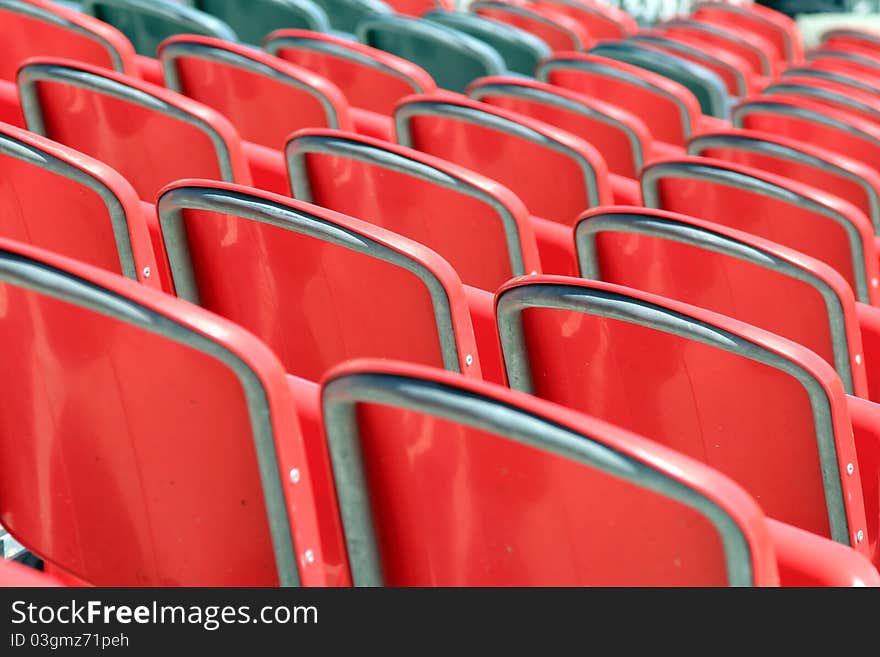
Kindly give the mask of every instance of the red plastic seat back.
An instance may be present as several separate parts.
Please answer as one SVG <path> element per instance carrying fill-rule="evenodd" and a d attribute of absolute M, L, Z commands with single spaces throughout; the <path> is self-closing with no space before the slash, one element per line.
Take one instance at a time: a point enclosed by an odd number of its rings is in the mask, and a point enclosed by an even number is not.
<path fill-rule="evenodd" d="M 312 127 L 325 127 L 350 130 L 352 126 L 346 99 L 335 85 L 318 75 L 252 48 L 208 37 L 180 36 L 166 40 L 159 48 L 159 57 L 163 64 L 166 86 L 217 110 L 231 121 L 243 139 L 278 150 L 282 148 L 287 137 L 297 129 Z"/>
<path fill-rule="evenodd" d="M 508 24 L 514 27 L 530 33 L 544 41 L 555 52 L 585 50 L 592 45 L 593 39 L 588 31 L 576 20 L 550 6 L 539 6 L 531 4 L 516 4 L 493 0 L 479 0 L 470 5 L 468 10 L 480 16 Z"/>
<path fill-rule="evenodd" d="M 865 542 L 857 543 L 856 534 L 866 521 L 858 477 L 847 475 L 848 464 L 857 465 L 845 393 L 833 367 L 808 350 L 777 336 L 714 313 L 632 289 L 584 279 L 543 276 L 513 280 L 499 291 L 496 305 L 504 356 L 511 387 L 568 406 L 638 433 L 720 470 L 746 489 L 770 517 L 866 550 Z"/>
<path fill-rule="evenodd" d="M 380 226 L 431 248 L 451 264 L 465 284 L 493 291 L 509 278 L 541 270 L 534 235 L 526 208 L 516 196 L 499 184 L 476 173 L 416 151 L 371 138 L 327 130 L 298 132 L 286 147 L 288 168 L 295 197 Z"/>
<path fill-rule="evenodd" d="M 250 176 L 238 136 L 229 122 L 213 110 L 178 94 L 132 78 L 66 60 L 40 59 L 31 61 L 20 70 L 18 78 L 25 118 L 29 129 L 105 162 L 129 180 L 143 200 L 152 201 L 163 186 L 180 178 L 198 176 L 248 184 Z"/>
<path fill-rule="evenodd" d="M 778 57 L 774 45 L 764 37 L 744 31 L 735 27 L 694 20 L 673 20 L 658 25 L 658 29 L 671 34 L 689 34 L 711 47 L 717 47 L 736 54 L 745 60 L 751 68 L 753 73 L 773 79 L 783 67 L 782 61 Z"/>
<path fill-rule="evenodd" d="M 20 564 L 10 560 L 0 560 L 0 588 L 17 587 L 15 588 L 32 587 L 63 587 L 64 585 L 60 580 L 46 573 Z"/>
<path fill-rule="evenodd" d="M 639 31 L 638 23 L 625 11 L 600 1 L 592 0 L 540 0 L 529 5 L 538 9 L 548 8 L 557 13 L 565 15 L 578 22 L 593 39 L 622 39 Z"/>
<path fill-rule="evenodd" d="M 861 162 L 828 150 L 783 137 L 757 131 L 735 130 L 699 134 L 688 143 L 688 150 L 691 155 L 718 159 L 764 170 L 814 187 L 851 203 L 871 219 L 875 234 L 880 234 L 880 173 Z"/>
<path fill-rule="evenodd" d="M 692 14 L 695 19 L 753 33 L 764 38 L 774 45 L 777 57 L 782 61 L 798 64 L 803 58 L 803 44 L 798 26 L 790 17 L 759 4 L 740 5 L 731 3 L 710 1 L 698 3 Z"/>
<path fill-rule="evenodd" d="M 164 189 L 157 206 L 176 293 L 232 320 L 256 334 L 278 355 L 288 372 L 315 381 L 335 364 L 355 357 L 388 357 L 442 367 L 479 377 L 480 371 L 470 319 L 460 280 L 447 262 L 425 247 L 371 225 L 316 206 L 253 189 L 207 181 L 183 181 Z"/>
<path fill-rule="evenodd" d="M 695 96 L 683 86 L 671 80 L 637 67 L 598 56 L 582 53 L 568 53 L 551 57 L 539 65 L 535 75 L 538 79 L 618 106 L 631 112 L 643 120 L 655 139 L 683 146 L 694 131 L 695 122 L 701 113 L 699 104 Z"/>
<path fill-rule="evenodd" d="M 386 4 L 390 6 L 396 12 L 403 15 L 418 17 L 429 11 L 438 10 L 455 11 L 455 2 L 452 0 L 387 0 Z"/>
<path fill-rule="evenodd" d="M 873 123 L 848 112 L 831 109 L 805 99 L 777 98 L 768 97 L 742 103 L 733 109 L 732 120 L 734 127 L 765 132 L 786 137 L 835 152 L 866 164 L 875 170 L 880 171 L 880 129 Z"/>
<path fill-rule="evenodd" d="M 0 400 L 0 522 L 27 548 L 61 570 L 89 584 L 124 586 L 262 586 L 324 583 L 322 555 L 317 539 L 314 503 L 297 418 L 283 368 L 267 348 L 237 326 L 169 296 L 60 256 L 5 240 L 0 243 L 0 288 L 5 310 L 0 317 L 0 340 L 17 346 L 3 357 L 3 387 Z M 300 574 L 295 546 L 313 547 L 314 567 Z M 286 473 L 295 462 L 301 469 L 301 486 L 286 486 Z"/>
<path fill-rule="evenodd" d="M 575 136 L 539 121 L 457 96 L 436 94 L 409 98 L 402 102 L 395 111 L 395 130 L 398 143 L 450 161 L 474 170 L 503 184 L 520 197 L 533 215 L 571 226 L 577 214 L 586 208 L 611 202 L 611 192 L 606 163 L 594 148 Z"/>
<path fill-rule="evenodd" d="M 616 106 L 552 85 L 514 76 L 481 78 L 470 85 L 466 93 L 472 99 L 545 122 L 581 138 L 594 146 L 604 159 L 610 172 L 633 178 L 637 177 L 639 169 L 652 154 L 653 140 L 646 126 L 638 117 Z"/>
<path fill-rule="evenodd" d="M 795 99 L 805 98 L 815 103 L 833 110 L 840 110 L 872 122 L 880 127 L 880 104 L 877 100 L 877 91 L 860 88 L 859 83 L 851 84 L 844 78 L 834 79 L 789 75 L 769 86 L 761 94 L 765 97 L 777 97 Z"/>
<path fill-rule="evenodd" d="M 880 57 L 880 36 L 868 30 L 861 30 L 857 28 L 843 27 L 829 30 L 822 35 L 821 48 L 866 55 L 875 59 Z"/>
<path fill-rule="evenodd" d="M 301 30 L 280 30 L 269 35 L 264 43 L 265 49 L 270 53 L 325 77 L 339 87 L 352 106 L 384 114 L 391 114 L 396 103 L 405 96 L 415 93 L 428 93 L 436 90 L 436 85 L 428 73 L 417 65 L 380 50 L 339 37 Z"/>
<path fill-rule="evenodd" d="M 812 51 L 806 55 L 805 66 L 816 69 L 839 72 L 860 79 L 874 80 L 880 78 L 880 59 L 876 59 L 863 55 L 828 49 L 821 48 Z"/>
<path fill-rule="evenodd" d="M 868 390 L 861 339 L 854 296 L 846 281 L 831 268 L 809 257 L 755 236 L 695 218 L 660 210 L 620 207 L 594 209 L 583 214 L 575 232 L 581 276 L 642 290 L 729 316 L 784 337 L 806 347 L 834 366 L 847 392 L 867 398 Z"/>
<path fill-rule="evenodd" d="M 806 254 L 831 266 L 845 278 L 861 302 L 870 303 L 877 298 L 877 260 L 873 231 L 868 218 L 851 204 L 794 181 L 759 170 L 705 158 L 684 158 L 651 163 L 642 171 L 642 188 L 645 207 L 659 208 L 697 217 L 762 237 Z"/>
<path fill-rule="evenodd" d="M 0 0 L 0 23 L 3 27 L 3 36 L 0 40 L 0 80 L 15 81 L 17 69 L 28 58 L 38 56 L 62 57 L 130 74 L 136 74 L 135 52 L 133 47 L 123 34 L 108 24 L 69 8 L 42 0 Z"/>
<path fill-rule="evenodd" d="M 359 362 L 333 371 L 322 386 L 323 418 L 336 477 L 355 585 L 454 586 L 547 585 L 774 585 L 777 568 L 758 506 L 737 486 L 709 468 L 626 431 L 535 398 L 430 369 L 383 362 Z"/>
<path fill-rule="evenodd" d="M 0 123 L 0 235 L 51 250 L 103 269 L 158 285 L 158 278 L 148 231 L 137 194 L 128 182 L 106 165 L 35 134 Z"/>

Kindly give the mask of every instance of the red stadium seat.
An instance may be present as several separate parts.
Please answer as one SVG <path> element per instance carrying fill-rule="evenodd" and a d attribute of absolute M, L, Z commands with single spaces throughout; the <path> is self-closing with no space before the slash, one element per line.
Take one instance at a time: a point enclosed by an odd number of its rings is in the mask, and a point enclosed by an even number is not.
<path fill-rule="evenodd" d="M 480 16 L 502 22 L 530 33 L 541 39 L 555 52 L 589 49 L 593 42 L 593 38 L 580 22 L 553 6 L 546 4 L 542 6 L 533 4 L 505 2 L 497 0 L 478 0 L 471 3 L 468 10 Z"/>
<path fill-rule="evenodd" d="M 377 225 L 420 243 L 435 251 L 452 265 L 464 283 L 492 292 L 512 277 L 541 271 L 533 230 L 526 208 L 514 194 L 497 183 L 477 173 L 423 153 L 375 139 L 329 130 L 306 130 L 295 134 L 285 149 L 294 197 Z"/>
<path fill-rule="evenodd" d="M 276 357 L 255 338 L 237 326 L 182 301 L 101 270 L 15 242 L 0 241 L 0 285 L 6 310 L 0 317 L 0 340 L 18 346 L 4 355 L 4 385 L 0 400 L 0 519 L 15 539 L 54 568 L 88 584 L 103 586 L 250 586 L 346 584 L 348 572 L 331 573 L 325 567 L 315 499 L 328 493 L 313 487 L 308 460 L 310 449 L 301 433 L 291 385 Z M 297 485 L 291 484 L 288 474 L 294 467 L 299 475 Z"/>
<path fill-rule="evenodd" d="M 784 66 L 783 61 L 778 58 L 776 47 L 765 38 L 756 34 L 747 32 L 735 27 L 690 19 L 679 19 L 665 22 L 657 25 L 657 29 L 665 33 L 689 35 L 710 46 L 723 49 L 738 55 L 748 63 L 753 73 L 771 79 L 775 78 Z"/>
<path fill-rule="evenodd" d="M 654 138 L 678 146 L 683 146 L 691 135 L 705 129 L 716 129 L 728 125 L 726 121 L 703 116 L 697 98 L 681 84 L 636 66 L 586 53 L 567 53 L 551 57 L 539 65 L 536 74 L 538 79 L 618 106 L 629 111 L 644 121 Z"/>
<path fill-rule="evenodd" d="M 642 186 L 645 206 L 678 212 L 742 230 L 802 252 L 831 266 L 847 280 L 859 301 L 872 304 L 878 302 L 878 260 L 871 221 L 852 204 L 798 182 L 756 169 L 712 159 L 691 157 L 650 163 L 642 172 Z"/>
<path fill-rule="evenodd" d="M 428 73 L 413 63 L 377 49 L 336 36 L 301 30 L 279 30 L 269 35 L 263 45 L 269 53 L 319 74 L 334 83 L 345 95 L 352 108 L 352 116 L 358 132 L 389 140 L 393 131 L 390 115 L 399 99 L 414 93 L 430 93 L 438 88 Z"/>
<path fill-rule="evenodd" d="M 386 4 L 390 6 L 398 13 L 404 15 L 418 17 L 429 11 L 438 10 L 455 11 L 455 0 L 386 0 Z"/>
<path fill-rule="evenodd" d="M 8 125 L 0 124 L 0 235 L 60 253 L 97 267 L 141 281 L 150 286 L 161 287 L 164 278 L 157 265 L 151 244 L 151 229 L 158 229 L 152 205 L 143 209 L 134 188 L 114 170 L 102 163 L 40 136 Z"/>
<path fill-rule="evenodd" d="M 865 363 L 855 300 L 847 281 L 826 264 L 772 242 L 718 224 L 662 210 L 610 206 L 585 212 L 575 230 L 581 277 L 638 289 L 720 313 L 785 337 L 812 350 L 835 368 L 847 392 L 868 399 L 869 387 L 866 371 L 880 372 L 880 363 Z M 880 399 L 880 387 L 876 388 L 875 399 Z M 880 385 L 875 375 L 872 382 Z"/>
<path fill-rule="evenodd" d="M 880 59 L 876 59 L 855 53 L 819 48 L 806 54 L 806 62 L 802 65 L 818 70 L 835 71 L 856 77 L 858 79 L 872 79 L 880 78 Z"/>
<path fill-rule="evenodd" d="M 610 172 L 634 179 L 645 162 L 656 157 L 655 143 L 644 123 L 632 113 L 596 98 L 591 98 L 563 88 L 517 76 L 497 76 L 477 80 L 468 87 L 467 94 L 472 99 L 540 120 L 582 138 L 596 148 L 605 160 Z M 659 145 L 663 154 L 672 154 L 676 148 L 669 145 Z"/>
<path fill-rule="evenodd" d="M 538 0 L 529 4 L 538 9 L 549 8 L 558 13 L 564 14 L 578 22 L 593 39 L 623 39 L 639 31 L 639 26 L 635 19 L 626 12 L 600 0 Z"/>
<path fill-rule="evenodd" d="M 750 71 L 747 63 L 739 55 L 720 49 L 707 47 L 703 44 L 694 42 L 655 30 L 644 30 L 627 40 L 644 48 L 649 48 L 670 55 L 681 58 L 704 67 L 716 74 L 725 84 L 728 94 L 733 97 L 745 97 L 757 92 L 765 86 L 763 77 L 755 75 Z"/>
<path fill-rule="evenodd" d="M 162 191 L 157 207 L 177 296 L 198 303 L 254 332 L 277 354 L 289 373 L 314 381 L 339 362 L 356 357 L 388 357 L 437 366 L 479 377 L 481 371 L 465 292 L 459 278 L 449 264 L 426 247 L 362 221 L 298 201 L 244 187 L 203 180 L 178 182 Z"/>
<path fill-rule="evenodd" d="M 798 64 L 803 58 L 803 44 L 799 28 L 792 18 L 761 4 L 756 3 L 742 4 L 714 1 L 698 2 L 691 15 L 697 20 L 729 27 L 737 30 L 750 32 L 764 38 L 774 46 L 777 56 L 781 61 Z"/>
<path fill-rule="evenodd" d="M 828 108 L 810 100 L 779 96 L 755 99 L 741 103 L 733 110 L 732 121 L 734 126 L 781 136 L 829 150 L 866 164 L 880 173 L 880 129 L 872 122 L 845 111 Z"/>
<path fill-rule="evenodd" d="M 852 84 L 844 78 L 833 79 L 829 77 L 803 76 L 789 75 L 768 86 L 762 93 L 762 97 L 777 97 L 798 100 L 802 98 L 827 108 L 846 112 L 880 125 L 880 103 L 877 99 L 877 91 L 860 88 L 858 83 Z"/>
<path fill-rule="evenodd" d="M 710 311 L 621 286 L 575 278 L 540 276 L 512 280 L 497 293 L 496 309 L 504 356 L 511 387 L 595 416 L 641 434 L 718 469 L 751 492 L 767 516 L 853 547 L 866 557 L 871 557 L 877 515 L 876 470 L 863 469 L 867 492 L 864 498 L 860 468 L 845 391 L 833 368 L 813 352 L 783 338 Z M 872 455 L 880 454 L 880 441 L 873 437 L 868 446 Z"/>
<path fill-rule="evenodd" d="M 821 49 L 825 49 L 864 55 L 875 59 L 880 58 L 880 35 L 871 31 L 849 27 L 833 28 L 822 35 Z"/>
<path fill-rule="evenodd" d="M 870 219 L 876 235 L 880 235 L 880 173 L 861 162 L 820 147 L 789 138 L 752 130 L 735 129 L 702 134 L 690 140 L 687 151 L 692 155 L 723 160 L 768 171 L 806 184 L 852 203 Z"/>
<path fill-rule="evenodd" d="M 761 509 L 739 486 L 702 464 L 629 432 L 527 395 L 431 369 L 382 361 L 362 361 L 336 368 L 322 384 L 322 411 L 355 586 L 466 586 L 777 585 L 777 560 Z M 443 489 L 456 494 L 437 495 Z"/>
<path fill-rule="evenodd" d="M 167 86 L 216 110 L 228 118 L 245 140 L 280 151 L 288 136 L 296 130 L 310 127 L 352 130 L 352 122 L 347 101 L 340 90 L 325 78 L 253 48 L 206 37 L 178 36 L 165 41 L 159 47 L 159 57 L 162 62 Z"/>
<path fill-rule="evenodd" d="M 457 96 L 436 94 L 408 98 L 398 106 L 395 115 L 397 142 L 472 169 L 503 184 L 520 197 L 533 215 L 544 271 L 566 274 L 573 273 L 573 250 L 563 228 L 572 226 L 576 216 L 586 208 L 614 202 L 639 203 L 638 192 L 628 179 L 608 174 L 606 164 L 596 149 L 576 136 L 525 116 Z"/>
<path fill-rule="evenodd" d="M 110 71 L 70 61 L 46 58 L 31 60 L 20 70 L 18 80 L 24 114 L 29 129 L 105 162 L 121 173 L 136 189 L 142 200 L 153 201 L 158 191 L 169 182 L 188 176 L 200 176 L 251 184 L 251 173 L 239 137 L 229 121 L 210 108 L 168 90 Z M 283 161 L 280 176 L 284 182 Z"/>
<path fill-rule="evenodd" d="M 33 56 L 55 56 L 68 58 L 108 68 L 132 75 L 138 75 L 138 66 L 134 49 L 122 33 L 103 22 L 66 7 L 42 0 L 0 0 L 0 23 L 3 27 L 3 37 L 0 41 L 0 121 L 23 127 L 24 123 L 20 113 L 15 77 L 21 63 Z"/>

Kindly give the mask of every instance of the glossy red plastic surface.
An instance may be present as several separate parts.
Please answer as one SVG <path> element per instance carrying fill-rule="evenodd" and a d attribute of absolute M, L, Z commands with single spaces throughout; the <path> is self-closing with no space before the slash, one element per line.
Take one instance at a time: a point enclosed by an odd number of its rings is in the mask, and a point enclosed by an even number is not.
<path fill-rule="evenodd" d="M 236 322 L 258 336 L 278 355 L 288 372 L 316 382 L 329 367 L 354 357 L 385 357 L 443 366 L 438 324 L 429 290 L 418 276 L 400 266 L 312 237 L 265 223 L 207 211 L 186 209 L 183 213 L 188 245 L 201 305 Z M 430 271 L 441 282 L 449 303 L 461 371 L 479 378 L 480 370 L 467 304 L 460 279 L 449 264 L 428 248 L 373 225 L 319 207 L 250 188 L 202 180 L 171 184 L 162 194 L 180 187 L 227 190 L 319 216 L 344 230 L 380 242 Z M 466 365 L 467 355 L 473 355 L 473 364 Z"/>
<path fill-rule="evenodd" d="M 46 131 L 46 136 L 107 163 L 124 176 L 135 188 L 142 199 L 152 201 L 160 189 L 170 182 L 186 177 L 221 178 L 221 170 L 216 147 L 208 133 L 200 128 L 168 114 L 99 92 L 61 82 L 48 81 L 35 83 Z M 51 64 L 106 77 L 169 104 L 211 126 L 229 151 L 232 172 L 236 182 L 250 185 L 251 177 L 241 147 L 240 139 L 229 121 L 212 109 L 176 93 L 130 77 L 70 61 L 40 58 L 29 61 L 29 65 Z"/>
<path fill-rule="evenodd" d="M 567 16 L 578 22 L 593 39 L 621 39 L 638 32 L 639 28 L 638 24 L 633 17 L 621 9 L 597 0 L 566 0 L 561 2 L 553 0 L 539 0 L 528 5 L 537 8 L 549 8 L 556 12 Z"/>
<path fill-rule="evenodd" d="M 880 172 L 880 129 L 872 122 L 845 111 L 834 110 L 809 100 L 777 97 L 767 97 L 741 103 L 735 110 L 735 124 L 741 127 L 783 136 L 834 151 L 864 163 Z M 830 124 L 823 121 L 823 116 L 840 123 Z"/>
<path fill-rule="evenodd" d="M 528 308 L 522 316 L 529 365 L 536 395 L 632 430 L 713 467 L 734 479 L 754 496 L 768 516 L 828 537 L 828 517 L 817 449 L 816 428 L 808 394 L 802 383 L 790 374 L 738 354 L 671 333 L 596 314 L 544 308 Z M 799 364 L 821 387 L 829 403 L 849 526 L 854 530 L 865 526 L 865 515 L 858 475 L 847 476 L 846 463 L 857 464 L 845 393 L 833 367 L 804 347 L 752 326 L 700 308 L 621 286 L 564 277 L 538 276 L 513 280 L 499 291 L 499 297 L 513 288 L 531 285 L 573 286 L 609 292 L 664 308 L 741 337 Z"/>
<path fill-rule="evenodd" d="M 272 32 L 263 44 L 270 52 L 276 50 L 273 41 L 279 40 L 277 56 L 321 75 L 334 83 L 344 93 L 351 106 L 387 115 L 391 114 L 398 100 L 413 93 L 430 92 L 436 90 L 436 84 L 425 70 L 413 63 L 377 49 L 337 36 L 309 31 L 284 29 Z M 327 43 L 335 49 L 335 55 L 317 48 Z M 299 42 L 295 45 L 284 39 L 295 39 Z M 310 47 L 310 43 L 315 43 L 318 47 Z"/>
<path fill-rule="evenodd" d="M 750 130 L 735 129 L 710 133 L 703 133 L 700 137 L 731 137 L 741 141 L 741 147 L 730 141 L 723 145 L 708 147 L 692 154 L 699 156 L 722 160 L 767 171 L 817 188 L 851 203 L 875 222 L 877 209 L 873 209 L 867 189 L 873 189 L 880 198 L 880 173 L 863 163 L 835 152 L 800 141 L 767 133 Z M 835 167 L 830 169 L 805 160 L 786 157 L 769 152 L 756 152 L 747 148 L 750 139 L 770 145 L 776 144 L 824 161 Z M 850 175 L 843 175 L 841 170 L 845 171 Z"/>
<path fill-rule="evenodd" d="M 717 312 L 777 334 L 807 347 L 833 366 L 835 362 L 828 308 L 824 299 L 814 286 L 791 276 L 716 251 L 649 235 L 618 231 L 603 231 L 595 238 L 600 280 L 645 291 Z M 855 394 L 867 399 L 868 389 L 854 296 L 846 280 L 830 267 L 798 252 L 749 234 L 706 221 L 666 211 L 622 207 L 595 209 L 584 214 L 581 219 L 588 222 L 594 217 L 635 214 L 641 217 L 656 217 L 724 236 L 791 264 L 823 281 L 833 292 L 841 308 Z"/>
<path fill-rule="evenodd" d="M 831 80 L 806 76 L 789 75 L 778 82 L 787 86 L 783 89 L 772 93 L 765 92 L 765 96 L 789 98 L 806 98 L 824 107 L 849 113 L 880 125 L 880 102 L 876 93 L 870 92 L 841 80 Z M 813 94 L 818 92 L 828 92 L 820 97 Z M 849 104 L 848 100 L 857 105 Z"/>
<path fill-rule="evenodd" d="M 880 44 L 877 39 L 877 34 L 870 30 L 863 31 L 856 28 L 847 27 L 840 30 L 833 30 L 823 35 L 821 45 L 822 49 L 828 49 L 861 54 L 880 60 Z"/>
<path fill-rule="evenodd" d="M 513 193 L 496 182 L 479 174 L 417 151 L 366 137 L 329 130 L 305 130 L 295 134 L 287 147 L 288 154 L 296 152 L 299 141 L 311 139 L 343 139 L 352 144 L 379 149 L 423 165 L 447 182 L 457 181 L 457 188 L 452 189 L 383 166 L 336 154 L 308 152 L 301 175 L 308 177 L 311 202 L 385 228 L 422 244 L 435 251 L 452 265 L 465 284 L 492 291 L 514 275 L 503 220 L 498 210 L 485 200 L 472 196 L 477 191 L 490 197 L 510 214 L 515 222 L 525 273 L 541 270 L 533 229 L 525 206 Z"/>
<path fill-rule="evenodd" d="M 659 24 L 657 29 L 670 34 L 688 34 L 697 40 L 711 47 L 726 50 L 741 57 L 747 63 L 754 74 L 774 79 L 784 66 L 778 57 L 776 49 L 772 43 L 765 38 L 756 34 L 747 32 L 733 26 L 713 25 L 718 30 L 711 32 L 705 31 L 699 28 L 700 21 L 691 21 L 687 24 Z"/>
<path fill-rule="evenodd" d="M 630 112 L 600 100 L 548 84 L 522 77 L 506 76 L 492 76 L 474 81 L 466 90 L 469 96 L 482 102 L 540 120 L 580 137 L 596 148 L 605 160 L 610 172 L 635 179 L 639 173 L 633 143 L 637 144 L 645 160 L 650 159 L 653 152 L 653 140 L 643 121 Z M 520 91 L 530 89 L 555 95 L 562 102 L 575 103 L 612 119 L 615 123 L 611 124 L 589 115 L 576 112 L 536 98 L 504 93 L 504 87 Z"/>
<path fill-rule="evenodd" d="M 160 281 L 148 230 L 137 195 L 131 185 L 115 171 L 106 165 L 38 135 L 0 123 L 0 132 L 44 155 L 48 161 L 46 167 L 0 153 L 0 234 L 5 237 L 48 249 L 115 273 L 122 274 L 120 255 L 114 235 L 110 209 L 98 193 L 80 182 L 51 170 L 51 157 L 77 169 L 94 180 L 116 198 L 125 216 L 135 266 L 139 279 L 158 288 Z M 148 267 L 153 276 L 143 277 L 144 267 Z"/>
<path fill-rule="evenodd" d="M 799 63 L 803 58 L 803 44 L 798 25 L 789 17 L 768 7 L 756 3 L 744 5 L 729 5 L 719 2 L 712 2 L 697 6 L 692 15 L 697 20 L 730 27 L 736 30 L 750 32 L 765 39 L 773 45 L 778 59 L 790 63 Z"/>
<path fill-rule="evenodd" d="M 351 131 L 352 125 L 347 100 L 335 85 L 319 75 L 256 49 L 212 38 L 187 35 L 169 38 L 159 46 L 159 58 L 175 68 L 183 94 L 215 109 L 231 121 L 243 139 L 275 149 L 281 149 L 287 137 L 297 129 L 330 127 Z M 178 45 L 202 47 L 219 54 L 228 53 L 246 58 L 262 71 L 257 73 L 232 64 L 192 54 L 168 51 Z"/>
<path fill-rule="evenodd" d="M 811 69 L 831 72 L 848 76 L 861 82 L 880 88 L 880 59 L 874 60 L 867 58 L 845 58 L 834 56 L 828 51 L 823 50 L 812 55 L 804 65 Z"/>
<path fill-rule="evenodd" d="M 578 213 L 590 206 L 585 172 L 572 153 L 584 159 L 595 173 L 600 204 L 606 204 L 612 201 L 611 187 L 605 162 L 595 148 L 572 134 L 531 118 L 454 95 L 438 94 L 406 98 L 398 107 L 397 112 L 412 112 L 407 121 L 412 147 L 474 170 L 506 186 L 524 201 L 532 214 L 567 225 L 572 225 Z M 539 143 L 504 130 L 451 117 L 431 115 L 432 108 L 443 105 L 464 108 L 482 113 L 487 121 L 496 118 L 526 127 L 542 137 Z M 562 146 L 565 152 L 556 149 Z"/>
<path fill-rule="evenodd" d="M 485 5 L 478 2 L 470 9 L 480 16 L 508 24 L 519 29 L 530 33 L 544 41 L 555 52 L 574 50 L 585 50 L 593 44 L 593 38 L 581 22 L 560 11 L 554 5 L 514 4 L 495 2 Z"/>
<path fill-rule="evenodd" d="M 639 35 L 660 37 L 665 40 L 688 45 L 702 53 L 702 57 L 690 52 L 672 47 L 666 43 L 650 41 L 640 41 L 636 42 L 639 47 L 650 49 L 689 61 L 708 69 L 720 77 L 726 87 L 728 94 L 734 97 L 747 96 L 760 90 L 764 85 L 764 78 L 753 73 L 744 59 L 739 55 L 723 49 L 711 47 L 707 44 L 655 30 L 642 30 Z"/>
<path fill-rule="evenodd" d="M 721 585 L 727 581 L 719 536 L 705 518 L 680 503 L 587 466 L 516 443 L 509 439 L 422 412 L 360 402 L 357 413 L 360 443 L 370 489 L 370 497 L 385 582 L 390 585 Z M 761 511 L 751 498 L 726 477 L 682 455 L 629 432 L 535 398 L 483 382 L 466 381 L 460 376 L 420 367 L 373 361 L 347 364 L 329 374 L 327 381 L 350 374 L 373 373 L 416 378 L 458 390 L 464 395 L 497 401 L 586 435 L 620 453 L 652 466 L 713 500 L 731 516 L 743 532 L 753 561 L 755 585 L 776 585 L 777 577 L 775 558 Z"/>
<path fill-rule="evenodd" d="M 868 559 L 851 548 L 780 522 L 768 518 L 767 523 L 777 560 L 781 587 L 880 587 L 880 575 Z"/>
<path fill-rule="evenodd" d="M 697 217 L 744 231 L 804 253 L 833 267 L 856 290 L 856 266 L 862 266 L 854 261 L 850 239 L 841 224 L 811 208 L 799 205 L 795 199 L 811 199 L 845 217 L 858 233 L 862 243 L 865 278 L 871 300 L 877 298 L 877 253 L 875 248 L 873 229 L 868 218 L 853 205 L 823 191 L 771 173 L 718 160 L 691 157 L 653 162 L 643 172 L 672 161 L 686 170 L 707 166 L 710 170 L 748 175 L 758 187 L 763 180 L 786 190 L 793 196 L 791 202 L 759 193 L 757 187 L 736 187 L 713 181 L 701 180 L 687 174 L 662 177 L 657 182 L 659 208 Z"/>
<path fill-rule="evenodd" d="M 19 67 L 26 59 L 38 56 L 61 57 L 120 71 L 132 75 L 137 75 L 134 48 L 122 33 L 105 22 L 58 4 L 41 0 L 22 0 L 22 2 L 51 13 L 69 23 L 69 27 L 5 8 L 0 8 L 0 23 L 3 27 L 3 36 L 0 40 L 0 79 L 14 81 Z"/>
<path fill-rule="evenodd" d="M 683 146 L 696 127 L 696 121 L 701 113 L 699 103 L 693 94 L 677 82 L 632 65 L 586 53 L 565 53 L 544 60 L 560 67 L 546 70 L 546 77 L 541 74 L 542 64 L 538 68 L 538 77 L 550 83 L 618 106 L 641 118 L 656 139 Z M 603 68 L 586 70 L 577 66 L 579 60 Z M 571 66 L 561 67 L 560 62 L 572 62 Z"/>
<path fill-rule="evenodd" d="M 409 16 L 417 17 L 431 10 L 438 10 L 455 11 L 455 4 L 454 0 L 386 0 L 386 4 L 392 7 L 397 13 Z"/>
<path fill-rule="evenodd" d="M 0 442 L 0 521 L 26 548 L 75 577 L 94 585 L 275 585 L 277 578 L 263 493 L 254 447 L 250 413 L 241 381 L 232 369 L 214 356 L 116 318 L 9 283 L 3 283 L 0 337 L 18 347 L 3 359 L 4 387 L 0 400 L 0 422 L 5 439 Z M 300 484 L 282 486 L 296 545 L 313 545 L 313 563 L 298 559 L 304 585 L 327 585 L 305 450 L 284 372 L 276 357 L 255 338 L 233 324 L 165 294 L 63 257 L 4 240 L 0 249 L 64 271 L 107 291 L 119 303 L 133 304 L 141 313 L 155 313 L 199 334 L 233 355 L 255 374 L 266 396 L 258 412 L 272 427 L 283 482 L 292 466 L 300 468 Z"/>

